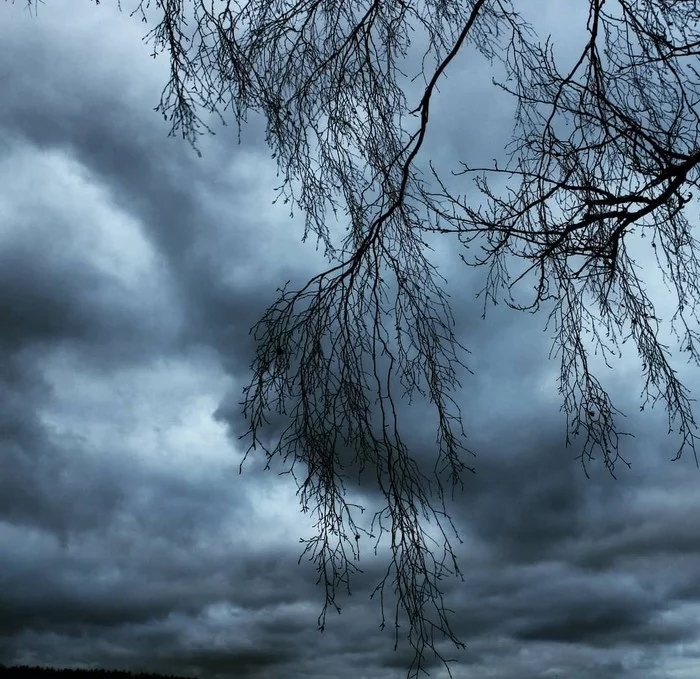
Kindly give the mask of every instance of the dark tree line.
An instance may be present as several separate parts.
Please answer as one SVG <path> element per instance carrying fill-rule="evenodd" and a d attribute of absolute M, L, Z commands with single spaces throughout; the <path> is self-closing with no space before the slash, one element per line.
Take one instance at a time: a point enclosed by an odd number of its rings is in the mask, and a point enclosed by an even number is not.
<path fill-rule="evenodd" d="M 55 668 L 43 666 L 15 665 L 7 667 L 0 663 L 0 675 L 5 679 L 182 679 L 175 676 L 141 672 L 137 673 L 119 670 L 93 669 L 67 668 Z"/>
<path fill-rule="evenodd" d="M 170 59 L 170 75 L 158 107 L 176 132 L 195 145 L 213 113 L 242 126 L 251 112 L 265 115 L 268 141 L 282 176 L 279 197 L 305 215 L 305 233 L 324 246 L 329 266 L 298 289 L 284 288 L 253 330 L 258 345 L 242 404 L 250 426 L 244 437 L 252 448 L 285 460 L 298 482 L 302 507 L 316 518 L 317 534 L 306 543 L 306 555 L 315 562 L 326 597 L 320 625 L 357 568 L 361 523 L 344 490 L 348 465 L 370 472 L 386 503 L 372 521 L 371 535 L 391 542 L 391 559 L 377 594 L 389 587 L 397 596 L 395 623 L 407 619 L 406 634 L 415 652 L 412 674 L 425 667 L 427 650 L 443 658 L 437 643 L 445 636 L 458 646 L 442 597 L 441 579 L 460 573 L 452 550 L 457 535 L 445 503 L 468 469 L 460 409 L 454 395 L 466 366 L 445 289 L 427 242 L 438 233 L 460 248 L 465 265 L 484 268 L 483 299 L 533 313 L 543 309 L 553 338 L 552 355 L 560 364 L 559 386 L 570 437 L 579 437 L 584 468 L 597 454 L 611 473 L 624 461 L 618 411 L 591 365 L 595 352 L 611 362 L 627 341 L 641 356 L 644 384 L 641 407 L 661 401 L 679 441 L 676 458 L 689 448 L 695 454 L 697 434 L 690 397 L 658 332 L 669 327 L 688 360 L 698 364 L 698 248 L 687 213 L 698 185 L 700 153 L 700 7 L 695 0 L 589 0 L 584 36 L 576 58 L 564 68 L 555 57 L 553 38 L 537 37 L 534 10 L 521 0 L 142 0 L 132 11 L 147 23 L 152 51 Z M 505 163 L 480 168 L 466 157 L 458 173 L 464 188 L 457 194 L 452 169 L 432 165 L 424 144 L 438 87 L 455 56 L 468 49 L 492 63 L 497 86 L 512 96 L 517 108 Z M 421 398 L 432 404 L 437 421 L 434 474 L 426 476 L 413 459 L 399 416 L 399 400 Z M 675 315 L 663 326 L 629 247 L 632 238 L 643 238 L 676 301 Z M 272 439 L 267 423 L 272 414 L 284 421 Z M 414 99 L 407 88 L 415 75 L 421 91 Z M 337 220 L 346 227 L 343 235 L 329 225 Z"/>

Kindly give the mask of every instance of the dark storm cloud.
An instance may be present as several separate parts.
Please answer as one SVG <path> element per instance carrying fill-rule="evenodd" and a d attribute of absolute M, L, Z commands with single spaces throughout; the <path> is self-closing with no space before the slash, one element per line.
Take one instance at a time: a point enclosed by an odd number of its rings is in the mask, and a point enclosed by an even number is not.
<path fill-rule="evenodd" d="M 12 352 L 37 344 L 48 346 L 69 342 L 78 343 L 86 348 L 105 347 L 104 353 L 116 357 L 130 352 L 131 361 L 141 352 L 153 354 L 155 348 L 161 349 L 163 344 L 162 329 L 148 322 L 147 313 L 160 311 L 145 305 L 115 278 L 110 278 L 79 259 L 64 255 L 49 247 L 37 247 L 36 234 L 29 223 L 17 227 L 26 231 L 26 238 L 4 246 L 0 254 L 0 340 L 7 351 Z M 60 232 L 66 226 L 57 219 L 53 225 Z"/>
<path fill-rule="evenodd" d="M 37 409 L 50 398 L 48 385 L 37 372 L 31 368 L 33 353 L 28 350 L 21 354 L 6 352 L 0 371 L 0 450 L 3 472 L 0 476 L 0 519 L 14 524 L 41 527 L 65 536 L 72 531 L 98 526 L 104 512 L 117 505 L 121 497 L 120 488 L 108 474 L 98 473 L 88 459 L 82 459 L 80 451 L 62 447 L 54 441 L 37 416 Z M 78 496 L 81 502 L 73 501 Z"/>
<path fill-rule="evenodd" d="M 0 562 L 4 583 L 0 596 L 3 660 L 22 658 L 29 637 L 59 638 L 63 651 L 47 648 L 43 662 L 68 662 L 87 636 L 95 641 L 111 639 L 103 650 L 101 664 L 125 665 L 115 649 L 121 646 L 140 652 L 132 667 L 157 664 L 160 656 L 143 639 L 143 627 L 155 633 L 175 620 L 175 628 L 160 640 L 168 645 L 169 668 L 180 658 L 184 664 L 206 671 L 217 655 L 228 659 L 227 669 L 246 670 L 256 657 L 262 666 L 274 665 L 276 655 L 289 661 L 291 656 L 279 647 L 291 644 L 288 623 L 296 618 L 296 634 L 308 633 L 316 618 L 308 599 L 316 600 L 312 575 L 307 568 L 295 568 L 295 553 L 277 547 L 269 552 L 255 546 L 249 526 L 256 512 L 244 497 L 237 497 L 236 480 L 216 469 L 203 473 L 200 469 L 194 482 L 163 470 L 155 471 L 122 457 L 117 465 L 75 454 L 72 459 L 65 455 L 56 460 L 61 476 L 73 480 L 72 494 L 61 493 L 62 480 L 57 475 L 42 488 L 31 488 L 35 503 L 51 499 L 54 511 L 68 526 L 54 538 L 50 519 L 27 521 L 13 515 L 3 517 L 0 541 L 15 548 L 3 550 Z M 117 486 L 120 501 L 109 506 L 99 497 L 107 490 L 107 478 Z M 254 647 L 239 647 L 231 630 L 242 623 Z M 213 637 L 222 634 L 231 636 L 232 643 L 218 653 L 208 645 Z M 233 618 L 211 622 L 212 608 L 238 611 Z M 289 617 L 284 608 L 301 603 L 309 614 L 305 618 Z M 190 634 L 201 635 L 204 648 L 187 651 Z M 35 476 L 48 465 L 35 460 Z M 80 522 L 81 513 L 90 514 L 94 521 Z M 81 663 L 89 660 L 94 648 L 85 657 L 80 653 Z M 82 465 L 79 471 L 71 469 L 70 463 Z M 22 504 L 16 500 L 11 505 L 15 510 Z"/>
<path fill-rule="evenodd" d="M 240 379 L 245 378 L 252 345 L 247 330 L 287 278 L 301 279 L 319 263 L 311 248 L 294 248 L 298 224 L 269 207 L 274 170 L 264 158 L 258 120 L 238 147 L 229 129 L 202 141 L 202 160 L 179 140 L 166 139 L 167 125 L 152 112 L 164 75 L 139 50 L 140 27 L 99 8 L 80 8 L 73 23 L 47 5 L 44 19 L 0 29 L 6 47 L 0 131 L 6 178 L 34 177 L 6 193 L 0 206 L 16 205 L 0 228 L 0 457 L 0 661 L 131 668 L 214 677 L 313 677 L 397 679 L 411 658 L 404 645 L 394 652 L 392 629 L 380 633 L 377 604 L 366 600 L 386 567 L 363 542 L 363 573 L 322 635 L 314 630 L 322 599 L 311 563 L 297 564 L 299 537 L 313 534 L 307 517 L 300 517 L 290 478 L 250 473 L 262 466 L 253 459 L 239 478 Z M 589 480 L 568 448 L 543 319 L 495 307 L 480 321 L 482 302 L 474 297 L 485 272 L 463 270 L 446 240 L 437 253 L 450 282 L 459 336 L 471 351 L 460 395 L 475 472 L 451 507 L 464 541 L 460 554 L 465 580 L 444 583 L 456 630 L 468 643 L 453 676 L 502 679 L 663 677 L 665 661 L 696 665 L 699 547 L 695 527 L 698 474 L 687 462 L 671 466 L 662 421 L 632 419 L 630 430 L 641 424 L 639 439 L 626 443 L 634 467 L 612 480 L 595 464 Z M 434 118 L 434 155 L 452 169 L 460 159 L 486 159 L 510 114 L 503 100 L 486 116 L 486 67 L 468 89 L 446 87 Z M 131 220 L 151 251 L 142 267 L 148 286 L 97 267 L 90 245 L 75 239 L 115 217 Z M 175 369 L 156 370 L 160 358 L 199 378 L 220 423 L 231 426 L 231 441 L 204 442 L 191 413 L 174 407 L 183 394 L 169 383 Z M 407 439 L 420 464 L 430 471 L 435 452 L 432 417 L 423 403 L 402 408 Z M 88 199 L 87 189 L 44 200 L 53 183 L 40 161 L 51 156 L 51 167 L 83 172 L 94 202 L 77 212 L 72 202 Z M 174 446 L 143 434 L 181 419 L 187 455 L 170 460 Z M 124 371 L 142 369 L 143 400 L 119 395 Z M 96 390 L 94 396 L 77 393 L 71 410 L 71 370 Z M 0 3 L 0 23 L 14 21 L 19 8 Z M 213 349 L 215 368 L 194 356 L 193 348 Z M 207 459 L 211 445 L 224 447 L 231 460 Z M 621 399 L 632 390 L 626 371 L 618 380 Z M 207 370 L 236 378 L 212 386 Z M 116 27 L 100 37 L 94 27 Z M 121 238 L 123 223 L 108 227 Z M 149 393 L 150 380 L 166 385 Z"/>
<path fill-rule="evenodd" d="M 83 57 L 63 51 L 63 60 L 48 53 L 37 25 L 13 46 L 13 57 L 26 65 L 9 81 L 0 115 L 5 158 L 46 154 L 86 172 L 89 184 L 102 188 L 114 207 L 133 218 L 168 269 L 158 288 L 129 285 L 95 267 L 91 252 L 72 242 L 69 236 L 91 229 L 89 213 L 84 224 L 70 223 L 75 211 L 28 201 L 31 211 L 15 210 L 3 227 L 0 307 L 3 359 L 1 380 L 3 473 L 0 479 L 3 589 L 0 598 L 3 661 L 88 662 L 122 665 L 132 652 L 139 655 L 128 665 L 138 670 L 160 654 L 141 640 L 143 628 L 167 627 L 167 620 L 182 620 L 182 630 L 169 636 L 171 646 L 161 650 L 164 671 L 179 661 L 207 672 L 217 665 L 246 672 L 287 662 L 297 654 L 277 631 L 275 644 L 265 642 L 284 599 L 293 602 L 315 590 L 308 572 L 296 567 L 296 554 L 277 547 L 267 557 L 251 548 L 251 522 L 257 514 L 228 466 L 197 473 L 147 465 L 117 440 L 93 450 L 83 437 L 60 433 L 40 416 L 57 398 L 42 372 L 48 358 L 61 348 L 93 361 L 86 368 L 86 379 L 120 382 L 120 370 L 142 365 L 144 370 L 159 354 L 187 362 L 186 347 L 195 343 L 215 346 L 233 373 L 239 360 L 247 364 L 247 328 L 263 306 L 279 266 L 257 269 L 255 278 L 240 275 L 241 264 L 266 249 L 252 235 L 257 220 L 242 207 L 247 192 L 253 188 L 250 172 L 226 177 L 230 163 L 223 157 L 215 167 L 201 164 L 190 150 L 166 138 L 167 131 L 144 103 L 106 88 L 96 93 L 81 78 Z M 211 647 L 206 611 L 222 601 L 246 611 L 271 609 L 259 631 L 251 634 L 253 647 L 233 644 L 219 651 Z M 221 193 L 239 201 L 238 221 L 222 223 L 214 201 L 224 202 Z M 202 648 L 186 648 L 191 628 L 203 633 Z M 149 295 L 164 294 L 163 306 L 173 305 L 169 314 L 150 304 Z M 53 83 L 55 87 L 36 87 L 36 82 Z M 81 422 L 67 423 L 80 432 Z M 107 422 L 117 413 L 103 412 Z"/>
<path fill-rule="evenodd" d="M 550 425 L 549 439 L 540 436 L 536 439 L 526 426 L 521 425 L 520 433 L 525 444 L 502 437 L 501 442 L 506 451 L 485 451 L 478 464 L 477 477 L 469 483 L 470 490 L 465 500 L 464 511 L 479 519 L 473 523 L 476 533 L 507 561 L 527 561 L 552 558 L 578 530 L 583 493 L 580 469 L 576 466 L 562 444 L 560 432 L 550 431 L 555 428 Z"/>
<path fill-rule="evenodd" d="M 528 587 L 520 590 L 511 608 L 516 612 L 514 625 L 516 639 L 557 642 L 609 647 L 634 641 L 650 641 L 641 631 L 654 625 L 651 619 L 662 605 L 660 601 L 634 582 L 622 577 L 611 577 L 601 582 L 555 566 L 548 571 L 544 569 L 531 575 Z M 666 643 L 682 640 L 669 633 Z M 557 576 L 548 579 L 546 575 Z"/>
<path fill-rule="evenodd" d="M 249 257 L 254 244 L 245 238 L 242 224 L 230 224 L 233 230 L 241 228 L 240 238 L 236 232 L 229 239 L 236 247 L 217 250 L 217 224 L 206 213 L 187 184 L 193 180 L 187 170 L 197 174 L 196 161 L 173 152 L 164 154 L 164 158 L 154 158 L 151 150 L 158 148 L 156 135 L 164 133 L 162 127 L 153 132 L 154 138 L 138 139 L 113 137 L 115 118 L 124 113 L 107 106 L 85 122 L 70 128 L 73 134 L 47 134 L 35 111 L 50 110 L 53 121 L 67 114 L 58 107 L 24 101 L 10 127 L 41 149 L 64 145 L 98 180 L 108 184 L 116 202 L 140 221 L 146 235 L 165 258 L 175 284 L 175 297 L 189 317 L 185 328 L 188 341 L 220 342 L 227 356 L 238 357 L 248 348 L 247 331 L 259 310 L 263 308 L 274 287 L 258 277 L 259 286 L 249 285 L 242 290 L 227 284 L 216 275 L 225 267 L 235 268 L 237 259 Z M 52 315 L 56 316 L 62 332 L 71 333 L 71 326 L 84 327 L 92 309 L 88 299 L 94 294 L 95 283 L 85 271 L 85 280 L 80 280 L 81 272 L 71 270 L 69 261 L 53 263 L 37 260 L 35 255 L 32 267 L 26 267 L 19 261 L 4 274 L 9 277 L 18 273 L 36 287 L 28 291 L 23 313 L 34 317 L 42 315 L 41 303 L 48 307 L 54 300 Z M 100 327 L 106 336 L 120 309 L 119 304 L 111 304 L 112 315 L 92 319 L 94 327 Z M 8 281 L 10 290 L 25 282 L 21 279 Z M 51 295 L 41 289 L 42 283 L 51 287 Z M 35 333 L 42 330 L 41 322 L 35 322 Z M 49 315 L 42 323 L 49 324 L 53 316 Z M 80 292 L 77 300 L 70 294 Z M 168 164 L 167 171 L 160 164 Z"/>
<path fill-rule="evenodd" d="M 42 150 L 62 150 L 83 166 L 96 181 L 108 186 L 115 204 L 139 220 L 145 235 L 166 260 L 174 282 L 178 305 L 186 311 L 185 340 L 216 345 L 232 374 L 247 369 L 251 345 L 247 330 L 273 298 L 275 288 L 289 278 L 299 278 L 299 259 L 287 248 L 285 258 L 277 259 L 277 250 L 269 247 L 270 226 L 259 209 L 255 213 L 245 203 L 257 193 L 269 203 L 275 194 L 258 191 L 260 172 L 245 169 L 246 161 L 256 165 L 274 181 L 273 167 L 260 154 L 261 144 L 237 145 L 234 130 L 220 129 L 215 141 L 203 137 L 200 145 L 210 162 L 202 162 L 184 142 L 166 138 L 167 124 L 150 110 L 156 101 L 154 90 L 147 93 L 154 100 L 146 103 L 141 97 L 118 97 L 117 90 L 128 87 L 129 74 L 108 62 L 102 68 L 113 77 L 111 89 L 96 89 L 93 78 L 78 77 L 86 71 L 84 59 L 62 46 L 63 59 L 51 58 L 38 35 L 28 34 L 28 44 L 12 46 L 33 56 L 26 59 L 28 66 L 9 81 L 0 120 L 5 135 Z M 81 306 L 62 294 L 60 283 L 73 289 L 81 285 L 79 272 L 68 280 L 58 278 L 52 299 L 62 300 L 53 313 L 64 314 L 58 321 L 63 332 L 70 332 L 71 323 L 80 323 Z M 33 284 L 52 283 L 51 272 L 44 272 Z M 18 263 L 17 268 L 25 278 L 34 279 L 33 271 Z M 109 318 L 96 318 L 94 324 L 109 332 Z M 57 83 L 56 87 L 36 88 L 37 79 Z M 137 64 L 148 55 L 145 48 L 141 54 L 127 54 Z M 245 275 L 246 266 L 259 257 L 262 263 Z M 262 129 L 252 120 L 253 138 L 262 136 Z M 83 49 L 99 50 L 99 41 L 90 40 Z M 68 268 L 69 262 L 56 262 L 56 267 Z M 87 279 L 81 283 L 89 291 L 92 287 Z M 46 263 L 37 261 L 33 267 L 42 268 Z M 283 247 L 289 239 L 277 238 Z"/>

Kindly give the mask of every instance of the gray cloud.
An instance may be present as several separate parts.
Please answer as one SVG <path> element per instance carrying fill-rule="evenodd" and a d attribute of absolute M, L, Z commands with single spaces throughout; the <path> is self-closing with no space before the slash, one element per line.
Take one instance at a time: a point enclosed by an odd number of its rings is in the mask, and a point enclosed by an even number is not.
<path fill-rule="evenodd" d="M 152 112 L 164 75 L 164 63 L 150 61 L 140 41 L 141 27 L 108 7 L 69 9 L 48 2 L 33 19 L 8 3 L 0 3 L 1 72 L 6 75 L 0 118 L 0 451 L 0 661 L 127 668 L 217 677 L 400 678 L 410 657 L 403 643 L 394 653 L 392 630 L 379 631 L 380 613 L 368 596 L 382 574 L 383 562 L 363 546 L 363 573 L 322 635 L 315 629 L 322 598 L 310 563 L 297 564 L 301 538 L 312 533 L 309 517 L 300 514 L 291 479 L 263 472 L 255 455 L 239 477 L 241 451 L 238 403 L 253 349 L 248 330 L 287 279 L 302 280 L 321 260 L 313 249 L 298 244 L 300 222 L 271 204 L 274 168 L 263 145 L 260 121 L 253 120 L 240 147 L 228 128 L 201 142 L 202 159 L 180 141 L 167 138 L 167 126 Z M 606 376 L 638 438 L 625 442 L 632 470 L 621 469 L 617 482 L 594 464 L 587 480 L 566 439 L 543 320 L 494 307 L 482 322 L 479 271 L 464 271 L 445 241 L 435 253 L 448 277 L 460 336 L 471 351 L 460 397 L 475 469 L 451 508 L 464 542 L 459 551 L 465 579 L 445 582 L 456 629 L 469 645 L 454 667 L 455 678 L 659 678 L 697 666 L 698 547 L 694 528 L 698 475 L 691 459 L 670 464 L 673 451 L 660 414 L 637 413 L 633 358 Z M 445 87 L 432 143 L 435 156 L 450 165 L 471 153 L 486 159 L 510 115 L 503 101 L 488 101 L 486 70 L 469 90 Z M 435 452 L 429 413 L 422 403 L 403 410 L 412 450 L 427 469 Z M 482 123 L 478 135 L 468 133 L 477 117 Z M 363 486 L 368 507 L 377 499 Z M 448 83 L 460 82 L 458 64 Z"/>

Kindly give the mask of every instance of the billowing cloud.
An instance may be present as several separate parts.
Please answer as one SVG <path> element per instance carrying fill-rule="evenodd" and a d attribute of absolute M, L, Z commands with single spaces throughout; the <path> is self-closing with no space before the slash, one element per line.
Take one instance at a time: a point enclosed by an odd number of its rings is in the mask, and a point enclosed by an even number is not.
<path fill-rule="evenodd" d="M 167 124 L 152 112 L 167 73 L 164 60 L 149 60 L 141 25 L 107 4 L 79 7 L 55 1 L 41 6 L 37 18 L 8 3 L 0 3 L 3 87 L 0 134 L 0 662 L 119 668 L 201 676 L 397 679 L 411 658 L 404 643 L 394 652 L 391 625 L 381 633 L 377 601 L 368 599 L 385 566 L 362 537 L 363 559 L 351 596 L 341 596 L 342 616 L 330 615 L 323 635 L 315 629 L 323 598 L 311 563 L 297 564 L 301 538 L 313 534 L 310 518 L 300 513 L 294 484 L 254 454 L 238 474 L 245 447 L 238 402 L 254 348 L 248 330 L 287 279 L 301 281 L 323 261 L 313 247 L 300 244 L 301 222 L 272 202 L 277 181 L 258 120 L 253 118 L 238 146 L 234 129 L 216 127 L 217 136 L 201 139 L 202 158 L 180 140 L 167 137 Z M 517 679 L 565 676 L 569 679 L 687 676 L 697 664 L 700 551 L 695 528 L 699 476 L 690 457 L 675 464 L 662 413 L 638 412 L 635 358 L 626 355 L 616 370 L 601 373 L 629 417 L 621 424 L 638 435 L 624 443 L 631 470 L 619 465 L 617 481 L 594 463 L 585 477 L 574 446 L 565 448 L 565 427 L 543 319 L 496 306 L 481 320 L 480 271 L 464 270 L 445 240 L 434 253 L 447 275 L 460 337 L 471 352 L 460 395 L 474 470 L 450 507 L 463 542 L 459 549 L 464 577 L 444 583 L 456 630 L 468 644 L 453 668 L 454 677 Z M 446 82 L 430 140 L 434 156 L 453 166 L 467 152 L 487 158 L 511 118 L 504 99 L 489 99 L 489 77 L 472 77 L 461 61 Z M 402 407 L 413 454 L 428 469 L 435 451 L 432 416 L 424 404 Z M 366 487 L 354 490 L 370 507 L 377 497 Z M 547 19 L 556 27 L 561 14 L 550 12 Z"/>

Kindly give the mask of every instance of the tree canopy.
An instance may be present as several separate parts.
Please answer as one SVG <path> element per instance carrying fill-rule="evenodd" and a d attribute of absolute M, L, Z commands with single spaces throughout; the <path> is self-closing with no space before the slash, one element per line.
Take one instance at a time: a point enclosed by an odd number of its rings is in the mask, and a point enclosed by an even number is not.
<path fill-rule="evenodd" d="M 391 547 L 390 563 L 376 591 L 383 601 L 385 587 L 395 592 L 397 642 L 400 618 L 408 621 L 406 636 L 415 653 L 411 674 L 423 670 L 427 651 L 444 658 L 439 642 L 445 636 L 458 646 L 443 599 L 441 579 L 460 573 L 452 545 L 458 537 L 445 504 L 469 468 L 457 388 L 467 366 L 444 284 L 429 245 L 438 233 L 458 247 L 465 265 L 484 269 L 483 304 L 502 301 L 519 311 L 543 311 L 553 338 L 552 357 L 560 363 L 559 387 L 570 440 L 579 436 L 583 468 L 598 454 L 611 474 L 625 461 L 617 408 L 591 365 L 595 352 L 612 362 L 627 341 L 641 357 L 644 383 L 641 407 L 661 401 L 679 441 L 676 459 L 688 448 L 694 455 L 697 437 L 691 397 L 674 367 L 673 350 L 660 339 L 661 321 L 629 246 L 631 237 L 644 238 L 677 305 L 666 325 L 689 360 L 698 364 L 698 248 L 687 213 L 700 177 L 700 7 L 695 0 L 590 0 L 577 58 L 560 64 L 553 38 L 539 35 L 536 10 L 520 0 L 396 0 L 141 0 L 130 12 L 145 22 L 153 52 L 170 60 L 170 76 L 157 107 L 176 133 L 194 145 L 209 128 L 212 113 L 243 126 L 251 112 L 265 116 L 267 142 L 280 170 L 279 198 L 304 213 L 305 232 L 324 247 L 329 266 L 296 290 L 285 286 L 253 330 L 257 346 L 242 404 L 250 428 L 243 436 L 251 448 L 285 460 L 297 481 L 302 509 L 315 515 L 317 534 L 306 542 L 305 555 L 315 562 L 326 599 L 319 625 L 359 565 L 360 508 L 348 501 L 345 487 L 349 466 L 378 488 L 386 502 L 365 532 L 380 541 L 386 533 Z M 513 97 L 515 116 L 504 162 L 482 167 L 467 157 L 457 171 L 432 163 L 424 142 L 431 124 L 431 107 L 456 55 L 469 51 L 493 65 L 494 85 Z M 412 457 L 396 404 L 417 397 L 432 404 L 437 422 L 434 473 L 427 476 Z M 281 424 L 273 433 L 267 423 L 273 414 Z"/>

